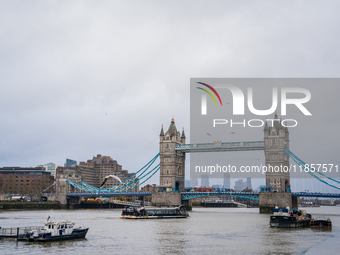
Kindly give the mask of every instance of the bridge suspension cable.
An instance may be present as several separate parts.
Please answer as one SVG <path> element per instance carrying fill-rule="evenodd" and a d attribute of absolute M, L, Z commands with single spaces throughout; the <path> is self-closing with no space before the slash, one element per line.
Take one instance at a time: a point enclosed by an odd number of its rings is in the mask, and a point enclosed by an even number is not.
<path fill-rule="evenodd" d="M 331 178 L 320 172 L 315 170 L 315 168 L 309 166 L 311 165 L 307 164 L 290 151 L 284 148 L 285 151 L 298 165 L 312 176 L 321 182 L 325 183 L 327 185 L 337 189 L 340 190 L 340 182 L 332 178 Z"/>
<path fill-rule="evenodd" d="M 150 170 L 149 169 L 153 164 L 159 156 L 159 153 L 139 170 L 135 173 L 120 183 L 114 185 L 110 187 L 102 189 L 97 187 L 95 187 L 80 180 L 79 179 L 79 184 L 71 181 L 67 180 L 68 183 L 74 187 L 80 190 L 88 192 L 96 192 L 94 193 L 103 192 L 122 192 L 131 190 L 139 186 L 144 183 L 154 175 L 160 168 L 160 164 L 159 164 Z M 147 179 L 142 182 L 140 182 L 145 178 Z"/>
<path fill-rule="evenodd" d="M 152 165 L 158 157 L 159 156 L 159 152 L 157 155 L 144 166 L 134 174 L 129 177 L 120 183 L 114 185 L 110 187 L 103 189 L 100 190 L 103 191 L 110 191 L 108 192 L 116 191 L 120 190 L 131 185 L 132 185 L 146 176 L 152 172 L 157 166 L 150 171 L 146 174 L 142 176 L 141 175 L 147 171 Z M 143 172 L 142 170 L 145 168 L 145 169 Z M 140 185 L 141 184 L 135 186 L 135 187 Z"/>

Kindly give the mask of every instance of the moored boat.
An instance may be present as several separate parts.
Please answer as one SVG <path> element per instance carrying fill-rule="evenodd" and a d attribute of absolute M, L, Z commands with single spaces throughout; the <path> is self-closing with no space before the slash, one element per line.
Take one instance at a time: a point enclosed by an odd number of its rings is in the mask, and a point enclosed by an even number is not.
<path fill-rule="evenodd" d="M 317 228 L 330 228 L 332 227 L 332 223 L 330 219 L 329 218 L 327 219 L 317 218 L 315 219 L 313 218 L 310 223 L 310 227 Z"/>
<path fill-rule="evenodd" d="M 185 218 L 189 216 L 184 207 L 180 206 L 176 206 L 176 207 L 153 208 L 137 207 L 132 207 L 124 208 L 122 211 L 121 218 L 130 219 L 150 219 L 171 218 Z"/>
<path fill-rule="evenodd" d="M 63 222 L 55 223 L 57 222 L 51 222 L 47 221 L 44 225 L 44 228 L 32 230 L 28 231 L 26 235 L 18 237 L 18 240 L 22 241 L 45 242 L 55 241 L 62 240 L 68 240 L 72 239 L 85 238 L 89 228 L 80 227 L 74 228 L 75 223 L 67 221 Z"/>
<path fill-rule="evenodd" d="M 287 228 L 309 227 L 311 220 L 311 215 L 307 214 L 305 210 L 300 210 L 294 209 L 290 210 L 289 207 L 280 209 L 277 207 L 275 207 L 273 216 L 270 217 L 270 227 Z"/>

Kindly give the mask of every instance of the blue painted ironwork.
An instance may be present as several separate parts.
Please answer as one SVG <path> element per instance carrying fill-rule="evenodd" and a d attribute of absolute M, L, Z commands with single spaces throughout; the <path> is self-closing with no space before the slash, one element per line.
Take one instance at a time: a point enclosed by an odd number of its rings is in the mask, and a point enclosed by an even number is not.
<path fill-rule="evenodd" d="M 241 151 L 260 150 L 264 150 L 265 146 L 264 145 L 264 141 L 249 141 L 245 142 L 226 142 L 222 143 L 218 142 L 214 143 L 210 143 L 188 144 L 176 144 L 175 150 L 184 152 L 188 153 L 197 152 L 206 152 L 227 151 Z"/>
<path fill-rule="evenodd" d="M 79 183 L 76 183 L 69 180 L 67 180 L 68 183 L 79 190 L 92 193 L 107 192 L 123 192 L 131 190 L 139 186 L 144 183 L 152 177 L 160 168 L 160 164 L 159 164 L 152 169 L 150 171 L 149 169 L 153 164 L 160 154 L 158 153 L 155 157 L 139 170 L 134 174 L 129 177 L 122 182 L 114 185 L 110 187 L 102 189 L 88 184 L 80 180 L 79 179 Z M 134 177 L 133 179 L 131 178 Z M 147 180 L 142 180 L 145 179 Z"/>
<path fill-rule="evenodd" d="M 301 197 L 317 197 L 334 198 L 340 198 L 340 194 L 334 193 L 321 193 L 305 192 L 292 192 L 292 196 Z"/>
<path fill-rule="evenodd" d="M 182 192 L 182 200 L 186 200 L 199 197 L 222 195 L 242 197 L 244 198 L 258 200 L 259 193 L 239 192 Z M 110 197 L 117 196 L 151 196 L 153 192 L 117 192 L 113 193 L 109 192 L 88 192 L 84 193 L 67 193 L 67 197 L 95 197 L 106 196 Z M 293 192 L 291 196 L 302 197 L 313 197 L 336 198 L 340 198 L 340 194 L 332 193 L 323 193 L 301 192 Z"/>
<path fill-rule="evenodd" d="M 259 193 L 255 192 L 225 192 L 221 191 L 219 192 L 182 192 L 182 200 L 188 200 L 194 198 L 212 196 L 217 196 L 222 195 L 229 196 L 247 198 L 245 199 L 259 200 Z"/>
<path fill-rule="evenodd" d="M 147 180 L 157 172 L 160 168 L 160 164 L 157 165 L 157 166 L 153 168 L 153 169 L 142 176 L 141 176 L 148 168 L 145 170 L 139 175 L 134 179 L 128 183 L 124 185 L 124 183 L 127 181 L 125 180 L 115 189 L 103 189 L 104 192 L 107 191 L 111 190 L 117 192 L 120 190 L 125 191 L 127 191 L 139 186 L 145 182 L 144 180 L 142 183 L 136 183 L 139 181 L 143 179 L 149 175 L 150 173 L 151 175 Z M 125 188 L 127 189 L 124 189 Z"/>
<path fill-rule="evenodd" d="M 157 167 L 157 169 L 145 180 L 137 185 L 138 186 L 139 186 L 144 183 L 152 177 L 160 168 L 160 163 Z M 128 191 L 136 187 L 136 186 L 129 189 L 125 190 Z"/>
<path fill-rule="evenodd" d="M 104 191 L 115 190 L 119 190 L 123 187 L 122 186 L 126 187 L 131 185 L 137 181 L 143 178 L 145 176 L 141 177 L 142 174 L 148 170 L 158 157 L 159 155 L 159 153 L 151 160 L 139 170 L 137 172 L 126 179 L 121 183 L 116 184 L 110 187 L 101 190 Z M 152 169 L 149 173 L 153 171 L 155 169 Z M 131 181 L 127 181 L 131 179 L 133 180 Z M 136 177 L 133 179 L 132 178 L 132 177 Z M 141 170 L 146 169 L 143 171 Z M 115 189 L 113 188 L 116 187 Z"/>
<path fill-rule="evenodd" d="M 151 196 L 152 194 L 152 192 L 118 192 L 114 193 L 108 192 L 99 192 L 97 193 L 67 193 L 67 197 L 95 197 L 106 196 L 110 197 L 117 196 Z"/>
<path fill-rule="evenodd" d="M 311 168 L 309 164 L 307 164 L 290 151 L 284 148 L 285 152 L 301 167 L 312 176 L 322 182 L 330 186 L 339 190 L 340 190 L 340 182 L 332 178 L 328 177 L 324 174 L 321 172 L 319 172 L 312 167 Z"/>

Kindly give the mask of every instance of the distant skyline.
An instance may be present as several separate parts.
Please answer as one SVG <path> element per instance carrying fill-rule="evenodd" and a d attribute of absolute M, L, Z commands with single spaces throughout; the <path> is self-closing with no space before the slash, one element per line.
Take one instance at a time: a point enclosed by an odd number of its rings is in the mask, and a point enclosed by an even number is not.
<path fill-rule="evenodd" d="M 0 102 L 0 167 L 13 166 L 32 167 L 52 162 L 62 167 L 66 158 L 84 162 L 98 154 L 110 156 L 130 172 L 136 172 L 159 152 L 159 135 L 162 123 L 167 130 L 173 115 L 178 131 L 184 129 L 190 143 L 190 78 L 197 77 L 324 77 L 339 77 L 340 55 L 336 53 L 340 42 L 338 32 L 339 23 L 338 12 L 340 3 L 336 1 L 311 2 L 307 1 L 170 1 L 71 1 L 33 1 L 1 1 L 0 6 L 1 41 L 0 54 L 0 81 L 1 85 Z M 317 102 L 321 106 L 331 106 L 322 116 L 328 121 L 322 131 L 317 122 L 306 123 L 307 128 L 298 132 L 290 131 L 292 147 L 306 160 L 314 159 L 316 155 L 339 155 L 339 139 L 337 134 L 340 124 L 338 101 L 339 89 L 329 92 L 328 102 Z M 156 174 L 148 183 L 158 183 L 160 175 Z M 246 137 L 236 133 L 231 139 L 242 140 Z M 190 156 L 188 154 L 186 173 L 189 177 L 188 167 Z M 265 180 L 252 181 L 253 186 Z M 320 140 L 325 143 L 320 149 Z M 262 154 L 257 158 L 265 159 Z M 262 137 L 262 130 L 257 136 Z"/>

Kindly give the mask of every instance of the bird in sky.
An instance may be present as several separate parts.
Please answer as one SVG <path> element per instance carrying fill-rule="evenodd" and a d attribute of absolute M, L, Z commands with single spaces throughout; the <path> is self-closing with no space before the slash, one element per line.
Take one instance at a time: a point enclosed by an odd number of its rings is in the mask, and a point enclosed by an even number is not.
<path fill-rule="evenodd" d="M 101 188 L 104 186 L 108 179 L 116 179 L 117 180 L 121 183 L 122 183 L 121 179 L 117 176 L 113 175 L 109 175 L 105 177 L 103 182 L 100 187 Z"/>
<path fill-rule="evenodd" d="M 237 132 L 230 132 L 231 134 L 235 134 Z"/>
<path fill-rule="evenodd" d="M 211 136 L 211 134 L 207 133 L 207 135 Z"/>

